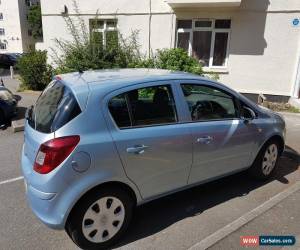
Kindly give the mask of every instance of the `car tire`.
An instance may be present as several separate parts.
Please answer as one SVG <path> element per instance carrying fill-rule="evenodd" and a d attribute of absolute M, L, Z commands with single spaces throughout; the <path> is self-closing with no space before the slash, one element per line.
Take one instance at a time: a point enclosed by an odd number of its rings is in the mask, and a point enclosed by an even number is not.
<path fill-rule="evenodd" d="M 249 170 L 250 174 L 255 178 L 259 180 L 266 180 L 272 176 L 272 175 L 276 169 L 280 155 L 281 150 L 280 145 L 277 140 L 272 139 L 265 143 L 264 145 L 259 152 L 254 162 Z"/>
<path fill-rule="evenodd" d="M 0 108 L 0 126 L 5 124 L 5 117 L 4 113 Z"/>
<path fill-rule="evenodd" d="M 83 249 L 107 249 L 117 243 L 129 226 L 132 217 L 134 205 L 132 197 L 126 192 L 118 188 L 111 188 L 98 190 L 95 193 L 89 194 L 82 199 L 80 201 L 73 209 L 66 223 L 66 231 L 67 233 L 76 245 Z"/>

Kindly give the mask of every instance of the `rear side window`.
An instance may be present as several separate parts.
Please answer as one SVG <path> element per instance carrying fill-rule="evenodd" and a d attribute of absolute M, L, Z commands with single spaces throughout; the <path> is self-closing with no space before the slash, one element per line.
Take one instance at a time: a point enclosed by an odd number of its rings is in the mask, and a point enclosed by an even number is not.
<path fill-rule="evenodd" d="M 44 91 L 38 99 L 34 108 L 30 116 L 29 121 L 30 126 L 38 131 L 45 133 L 50 133 L 54 132 L 66 124 L 77 116 L 81 113 L 81 111 L 76 99 L 73 94 L 65 85 L 58 81 L 53 81 Z"/>
<path fill-rule="evenodd" d="M 109 108 L 110 112 L 116 123 L 120 128 L 131 127 L 137 127 L 155 125 L 167 124 L 171 124 L 177 122 L 177 116 L 176 112 L 175 103 L 170 85 L 162 85 L 158 86 L 136 89 L 117 96 L 111 99 L 109 103 Z"/>

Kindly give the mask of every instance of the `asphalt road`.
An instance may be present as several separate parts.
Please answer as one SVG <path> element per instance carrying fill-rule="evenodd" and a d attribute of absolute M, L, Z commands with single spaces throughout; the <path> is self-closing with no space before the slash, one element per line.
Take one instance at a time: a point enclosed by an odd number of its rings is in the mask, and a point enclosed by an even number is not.
<path fill-rule="evenodd" d="M 116 248 L 125 249 L 187 249 L 263 203 L 300 180 L 299 163 L 299 157 L 296 152 L 300 152 L 300 115 L 286 115 L 288 125 L 287 134 L 287 151 L 281 159 L 277 173 L 271 181 L 262 183 L 251 180 L 245 173 L 239 174 L 166 197 L 150 203 L 138 208 L 128 233 Z M 14 134 L 8 129 L 0 132 L 0 249 L 77 249 L 63 231 L 54 231 L 49 229 L 37 220 L 28 207 L 24 194 L 24 185 L 22 179 L 8 183 L 4 181 L 21 176 L 19 164 L 23 138 L 22 132 Z M 263 228 L 254 226 L 255 220 L 231 236 L 226 239 L 211 249 L 239 249 L 239 235 L 248 234 L 248 229 L 251 234 L 256 233 L 258 236 Z M 290 224 L 299 230 L 299 220 L 285 220 L 278 218 L 270 227 L 270 234 L 272 228 L 281 226 L 283 221 Z M 288 199 L 280 204 L 282 210 L 294 209 L 295 204 L 299 204 L 299 194 L 289 204 Z M 264 227 L 265 234 L 269 227 Z M 265 217 L 271 216 L 266 212 Z"/>

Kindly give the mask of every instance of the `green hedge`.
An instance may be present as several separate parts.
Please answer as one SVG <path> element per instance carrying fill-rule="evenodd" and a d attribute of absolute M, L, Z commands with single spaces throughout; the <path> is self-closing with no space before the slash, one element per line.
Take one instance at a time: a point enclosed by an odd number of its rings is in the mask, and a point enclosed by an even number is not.
<path fill-rule="evenodd" d="M 203 74 L 202 68 L 198 61 L 194 58 L 189 56 L 187 52 L 184 49 L 180 48 L 172 48 L 174 49 L 169 49 L 157 50 L 157 54 L 149 59 L 141 60 L 141 61 L 137 63 L 136 67 L 155 68 L 162 69 L 166 69 L 176 71 L 182 71 L 196 74 L 200 75 L 204 75 Z"/>
<path fill-rule="evenodd" d="M 32 51 L 27 54 L 23 55 L 18 61 L 17 66 L 18 67 L 22 83 L 22 88 L 34 90 L 43 90 L 48 84 L 51 80 L 52 76 L 52 67 L 47 64 L 47 51 L 42 51 L 36 50 L 38 51 Z"/>

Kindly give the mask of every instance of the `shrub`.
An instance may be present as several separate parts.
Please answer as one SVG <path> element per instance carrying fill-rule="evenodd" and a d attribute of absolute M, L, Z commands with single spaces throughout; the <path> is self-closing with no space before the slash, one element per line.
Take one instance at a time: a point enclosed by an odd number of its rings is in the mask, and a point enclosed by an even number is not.
<path fill-rule="evenodd" d="M 51 80 L 52 76 L 52 68 L 47 63 L 47 51 L 32 51 L 27 54 L 23 55 L 18 61 L 17 66 L 18 67 L 23 87 L 24 88 L 34 90 L 43 90 Z"/>
<path fill-rule="evenodd" d="M 77 13 L 76 17 L 64 16 L 67 28 L 71 36 L 71 40 L 55 39 L 55 48 L 52 48 L 53 60 L 58 68 L 58 72 L 63 73 L 75 71 L 82 71 L 92 69 L 123 68 L 134 67 L 140 59 L 139 48 L 137 41 L 138 32 L 134 31 L 125 40 L 120 33 L 116 31 L 108 33 L 106 39 L 106 46 L 103 46 L 103 38 L 101 34 L 97 32 L 91 32 L 93 28 L 97 28 L 98 18 L 97 12 L 95 16 L 89 23 L 90 29 L 87 26 L 85 22 L 81 17 L 79 9 L 75 1 L 73 2 L 75 14 Z"/>
<path fill-rule="evenodd" d="M 176 71 L 182 71 L 196 74 L 200 75 L 204 75 L 203 74 L 202 68 L 198 61 L 194 58 L 189 56 L 187 52 L 184 49 L 180 48 L 175 48 L 171 49 L 168 49 L 158 50 L 156 55 L 142 61 L 136 65 L 138 67 L 155 68 L 171 70 Z"/>
<path fill-rule="evenodd" d="M 134 31 L 127 39 L 123 38 L 121 34 L 117 33 L 117 37 L 113 38 L 109 44 L 108 43 L 105 49 L 99 42 L 95 36 L 95 34 L 91 34 L 89 38 L 82 38 L 85 36 L 85 32 L 77 31 L 73 30 L 71 33 L 73 37 L 72 41 L 55 40 L 57 50 L 52 49 L 53 55 L 53 59 L 59 73 L 66 73 L 76 71 L 81 71 L 93 69 L 125 68 L 133 68 L 141 59 L 136 38 L 138 33 Z M 75 36 L 81 40 L 75 40 Z"/>
<path fill-rule="evenodd" d="M 183 71 L 199 75 L 203 75 L 202 66 L 195 58 L 189 56 L 187 52 L 181 48 L 167 49 L 157 50 L 156 54 L 148 57 L 140 53 L 140 46 L 138 43 L 138 31 L 133 31 L 128 37 L 124 38 L 118 31 L 110 32 L 110 38 L 106 37 L 106 46 L 103 45 L 102 35 L 97 32 L 92 32 L 99 22 L 98 13 L 89 22 L 90 30 L 87 26 L 85 21 L 81 18 L 81 14 L 75 1 L 73 0 L 74 10 L 77 15 L 73 18 L 66 14 L 64 17 L 68 30 L 72 38 L 71 40 L 55 39 L 56 47 L 52 48 L 53 60 L 57 67 L 57 73 L 65 73 L 75 71 L 82 71 L 92 69 L 123 68 L 153 68 L 166 69 L 176 71 Z M 218 77 L 214 74 L 214 78 Z"/>

